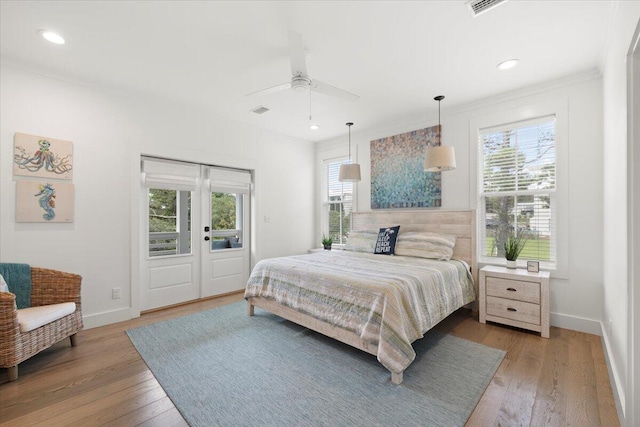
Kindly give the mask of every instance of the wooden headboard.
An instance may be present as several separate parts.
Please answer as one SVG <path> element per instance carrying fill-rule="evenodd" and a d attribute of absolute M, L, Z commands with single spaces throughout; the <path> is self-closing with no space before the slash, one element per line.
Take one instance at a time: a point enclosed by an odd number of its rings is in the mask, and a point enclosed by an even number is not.
<path fill-rule="evenodd" d="M 400 225 L 400 234 L 404 231 L 427 231 L 448 234 L 456 236 L 456 244 L 454 248 L 454 258 L 461 259 L 469 264 L 476 286 L 478 282 L 478 273 L 476 251 L 476 210 L 457 210 L 453 211 L 439 210 L 404 210 L 392 211 L 387 210 L 383 211 L 352 212 L 352 230 L 374 230 L 384 227 Z"/>

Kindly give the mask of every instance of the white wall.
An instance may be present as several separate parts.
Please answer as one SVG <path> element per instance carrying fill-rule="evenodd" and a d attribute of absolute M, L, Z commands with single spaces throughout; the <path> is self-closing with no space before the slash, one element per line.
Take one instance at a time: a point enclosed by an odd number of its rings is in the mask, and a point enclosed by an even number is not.
<path fill-rule="evenodd" d="M 315 216 L 314 181 L 314 153 L 312 144 L 237 123 L 212 117 L 201 111 L 191 111 L 183 106 L 131 99 L 78 84 L 51 79 L 4 64 L 0 70 L 0 262 L 18 262 L 77 273 L 83 276 L 82 299 L 86 326 L 95 326 L 136 316 L 139 291 L 137 256 L 139 252 L 139 160 L 141 153 L 207 164 L 244 168 L 255 171 L 254 263 L 263 258 L 306 252 L 313 244 Z M 15 186 L 12 174 L 12 156 L 14 131 L 73 141 L 74 147 L 75 221 L 71 224 L 28 224 L 15 222 Z M 111 288 L 122 287 L 123 299 L 111 300 Z M 270 216 L 271 222 L 263 222 L 264 215 Z"/>
<path fill-rule="evenodd" d="M 602 83 L 597 72 L 593 71 L 556 82 L 494 97 L 488 102 L 458 107 L 454 110 L 447 108 L 444 100 L 442 106 L 443 145 L 455 146 L 457 169 L 442 173 L 442 209 L 475 209 L 477 195 L 475 187 L 475 153 L 477 141 L 471 139 L 472 125 L 478 118 L 518 111 L 522 114 L 551 102 L 563 105 L 568 128 L 564 132 L 566 141 L 564 141 L 568 163 L 566 170 L 559 171 L 558 186 L 560 191 L 560 174 L 565 177 L 563 185 L 567 200 L 562 200 L 558 207 L 565 219 L 559 250 L 563 252 L 566 265 L 561 266 L 563 271 L 552 272 L 551 297 L 551 325 L 598 334 L 600 330 L 603 273 L 602 266 L 602 207 L 603 193 L 602 180 Z M 363 180 L 357 184 L 357 211 L 370 211 L 370 172 L 369 141 L 437 124 L 437 116 L 398 123 L 398 127 L 366 130 L 352 129 L 352 144 L 356 145 Z M 317 170 L 323 158 L 346 154 L 346 138 L 321 142 L 316 144 L 316 164 Z"/>
<path fill-rule="evenodd" d="M 632 38 L 640 19 L 640 2 L 618 2 L 611 24 L 611 29 L 603 63 L 603 80 L 604 142 L 606 149 L 603 156 L 604 178 L 604 274 L 602 330 L 607 353 L 624 417 L 622 421 L 623 425 L 628 421 L 624 419 L 633 403 L 625 398 L 631 381 L 627 357 L 628 335 L 627 323 L 630 315 L 628 294 L 627 259 L 626 253 L 628 232 L 627 227 L 627 57 Z"/>

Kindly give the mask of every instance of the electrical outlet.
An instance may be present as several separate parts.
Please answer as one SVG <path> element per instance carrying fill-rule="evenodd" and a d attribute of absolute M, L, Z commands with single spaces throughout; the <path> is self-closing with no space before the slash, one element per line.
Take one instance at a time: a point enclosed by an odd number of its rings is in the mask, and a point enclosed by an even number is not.
<path fill-rule="evenodd" d="M 120 299 L 121 297 L 121 288 L 117 287 L 118 288 L 112 288 L 112 299 Z"/>

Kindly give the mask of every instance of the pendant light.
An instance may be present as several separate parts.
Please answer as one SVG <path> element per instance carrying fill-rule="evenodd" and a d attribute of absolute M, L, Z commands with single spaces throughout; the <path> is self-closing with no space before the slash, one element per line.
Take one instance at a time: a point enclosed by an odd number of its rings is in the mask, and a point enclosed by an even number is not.
<path fill-rule="evenodd" d="M 450 147 L 442 146 L 442 132 L 440 122 L 440 101 L 446 97 L 441 95 L 435 97 L 434 100 L 438 101 L 438 130 L 440 137 L 440 141 L 441 145 L 432 147 L 428 146 L 426 151 L 426 155 L 424 165 L 424 171 L 432 172 L 436 172 L 452 170 L 456 168 L 455 154 L 454 147 Z"/>
<path fill-rule="evenodd" d="M 345 124 L 349 127 L 349 164 L 342 164 L 340 167 L 338 180 L 341 182 L 358 182 L 361 180 L 360 165 L 356 163 L 351 163 L 351 150 L 350 148 L 351 132 L 350 130 L 353 123 L 349 122 Z"/>

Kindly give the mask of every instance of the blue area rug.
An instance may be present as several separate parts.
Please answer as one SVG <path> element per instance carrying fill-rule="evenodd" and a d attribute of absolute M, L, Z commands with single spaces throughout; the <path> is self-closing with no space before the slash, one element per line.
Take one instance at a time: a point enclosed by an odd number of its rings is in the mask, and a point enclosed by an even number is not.
<path fill-rule="evenodd" d="M 416 359 L 404 373 L 404 382 L 398 386 L 390 383 L 390 374 L 373 356 L 289 322 L 257 308 L 255 317 L 246 316 L 246 303 L 241 302 L 183 317 L 160 322 L 127 331 L 132 342 L 179 411 L 191 426 L 378 426 L 463 426 L 475 407 L 504 357 L 504 352 L 436 331 L 429 331 L 425 337 L 413 344 L 417 354 Z"/>

